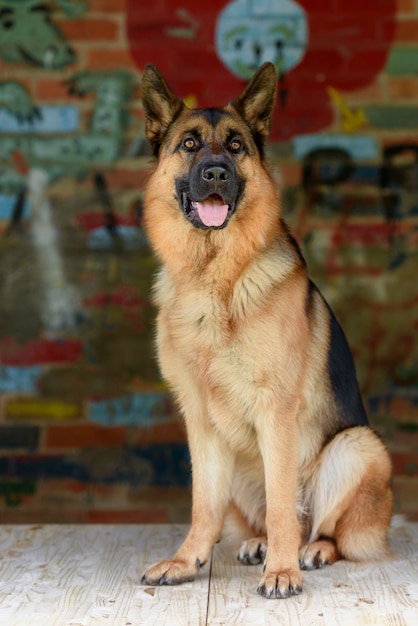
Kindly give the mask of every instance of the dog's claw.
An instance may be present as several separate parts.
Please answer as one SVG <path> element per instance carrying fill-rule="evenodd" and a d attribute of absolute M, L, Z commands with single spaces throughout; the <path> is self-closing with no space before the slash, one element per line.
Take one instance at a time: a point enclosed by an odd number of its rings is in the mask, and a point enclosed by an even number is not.
<path fill-rule="evenodd" d="M 299 595 L 302 591 L 302 578 L 300 572 L 294 568 L 277 572 L 271 572 L 263 575 L 257 590 L 259 594 L 269 599 L 273 598 L 282 599 L 288 598 L 293 595 Z"/>
<path fill-rule="evenodd" d="M 267 545 L 264 537 L 262 538 L 255 538 L 245 541 L 242 543 L 237 556 L 238 560 L 243 564 L 248 565 L 255 565 L 263 562 L 265 558 L 266 554 Z"/>
<path fill-rule="evenodd" d="M 194 580 L 201 564 L 200 559 L 196 559 L 192 565 L 184 561 L 173 559 L 159 562 L 148 568 L 141 579 L 141 584 L 147 584 L 152 586 L 171 585 L 176 585 Z"/>

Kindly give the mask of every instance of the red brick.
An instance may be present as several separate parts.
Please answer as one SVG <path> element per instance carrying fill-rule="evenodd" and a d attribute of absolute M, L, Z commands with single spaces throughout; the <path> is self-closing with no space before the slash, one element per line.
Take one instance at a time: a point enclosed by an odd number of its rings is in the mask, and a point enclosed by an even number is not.
<path fill-rule="evenodd" d="M 58 506 L 45 509 L 44 505 L 40 506 L 38 502 L 36 507 L 28 506 L 23 509 L 21 507 L 12 509 L 2 508 L 1 513 L 2 524 L 32 524 L 70 523 L 75 524 L 86 523 L 86 512 L 81 509 L 72 509 L 62 508 Z"/>
<path fill-rule="evenodd" d="M 149 176 L 151 170 L 147 167 L 137 167 L 139 168 L 127 169 L 129 168 L 123 169 L 118 168 L 108 172 L 106 172 L 106 178 L 109 188 L 114 189 L 142 189 Z"/>
<path fill-rule="evenodd" d="M 398 476 L 402 475 L 411 476 L 418 476 L 418 454 L 408 453 L 396 452 L 391 454 L 392 461 L 393 465 L 393 471 L 394 475 Z"/>
<path fill-rule="evenodd" d="M 115 524 L 119 523 L 130 524 L 157 523 L 168 523 L 168 512 L 163 509 L 151 509 L 147 510 L 90 510 L 87 514 L 87 523 L 106 523 Z"/>
<path fill-rule="evenodd" d="M 397 14 L 402 13 L 415 13 L 416 9 L 415 2 L 415 0 L 396 0 L 396 12 Z"/>
<path fill-rule="evenodd" d="M 126 47 L 122 49 L 109 50 L 98 49 L 90 50 L 88 54 L 88 59 L 86 66 L 92 69 L 107 69 L 109 70 L 122 68 L 127 69 L 131 68 L 137 70 L 134 61 Z"/>
<path fill-rule="evenodd" d="M 31 77 L 29 74 L 27 77 L 21 75 L 17 77 L 14 71 L 14 67 L 18 68 L 18 65 L 8 64 L 4 66 L 4 70 L 0 62 L 1 81 L 17 81 L 22 88 L 23 86 L 30 96 L 33 96 L 32 89 L 33 82 Z M 20 65 L 19 69 L 21 69 Z"/>
<path fill-rule="evenodd" d="M 185 429 L 181 421 L 179 421 L 156 425 L 145 428 L 138 429 L 135 431 L 134 444 L 140 443 L 141 445 L 153 443 L 185 443 L 187 440 Z"/>
<path fill-rule="evenodd" d="M 401 132 L 396 132 L 396 137 L 390 136 L 381 136 L 381 142 L 382 148 L 389 147 L 395 145 L 414 144 L 418 144 L 418 132 L 414 133 L 412 132 L 406 135 Z"/>
<path fill-rule="evenodd" d="M 390 77 L 392 78 L 388 78 L 388 83 L 389 91 L 391 98 L 404 100 L 409 99 L 418 99 L 418 77 L 400 77 L 394 78 Z M 417 35 L 418 38 L 418 32 Z"/>
<path fill-rule="evenodd" d="M 396 29 L 395 34 L 395 40 L 405 42 L 417 43 L 418 35 L 418 19 L 408 19 L 410 20 L 397 21 Z"/>
<path fill-rule="evenodd" d="M 396 476 L 395 474 L 393 481 L 395 501 L 395 512 L 409 515 L 418 513 L 418 480 L 416 476 Z"/>
<path fill-rule="evenodd" d="M 57 23 L 69 41 L 73 42 L 82 41 L 96 42 L 103 41 L 116 41 L 119 37 L 119 26 L 117 22 L 111 19 L 99 18 L 101 19 L 83 18 L 76 20 L 67 20 L 60 22 L 57 19 Z"/>
<path fill-rule="evenodd" d="M 279 173 L 279 179 L 283 188 L 287 187 L 300 185 L 302 178 L 302 165 L 299 163 L 280 163 L 276 166 Z"/>
<path fill-rule="evenodd" d="M 390 415 L 396 417 L 397 421 L 412 421 L 413 417 L 415 421 L 418 417 L 418 410 L 408 399 L 396 396 L 392 400 L 390 406 Z"/>
<path fill-rule="evenodd" d="M 74 480 L 59 480 L 59 488 L 60 492 L 67 491 L 74 494 L 84 494 L 88 491 L 89 487 L 87 483 L 85 482 Z M 51 485 L 52 481 L 49 481 L 49 486 Z"/>
<path fill-rule="evenodd" d="M 124 427 L 104 427 L 93 424 L 80 424 L 73 425 L 49 426 L 46 432 L 45 444 L 48 449 L 57 448 L 81 448 L 109 446 L 114 447 L 125 445 L 126 437 L 126 432 Z"/>
<path fill-rule="evenodd" d="M 401 451 L 418 450 L 418 430 L 414 432 L 409 430 L 401 430 L 397 429 L 391 434 L 390 441 L 390 448 L 394 451 L 400 452 Z"/>
<path fill-rule="evenodd" d="M 71 97 L 68 91 L 68 85 L 64 84 L 63 79 L 41 79 L 35 82 L 36 101 L 42 100 L 53 101 L 60 100 L 68 102 Z"/>
<path fill-rule="evenodd" d="M 71 339 L 60 341 L 45 338 L 31 340 L 24 344 L 20 344 L 14 339 L 6 337 L 0 341 L 0 347 L 3 364 L 26 366 L 40 364 L 63 364 L 75 363 L 81 355 L 83 350 L 83 345 L 80 339 Z"/>
<path fill-rule="evenodd" d="M 371 102 L 375 103 L 384 102 L 384 91 L 381 82 L 377 80 L 362 88 L 357 90 L 353 92 L 348 93 L 343 96 L 347 103 L 350 108 L 357 107 L 363 104 L 367 104 Z"/>

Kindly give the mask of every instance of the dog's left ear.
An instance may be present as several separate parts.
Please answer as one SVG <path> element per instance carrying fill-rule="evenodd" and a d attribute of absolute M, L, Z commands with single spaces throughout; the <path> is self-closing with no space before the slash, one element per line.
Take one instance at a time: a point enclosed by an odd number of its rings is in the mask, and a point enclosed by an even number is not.
<path fill-rule="evenodd" d="M 265 62 L 257 71 L 253 76 L 241 95 L 235 100 L 231 104 L 240 114 L 250 127 L 253 133 L 263 141 L 268 135 L 270 127 L 270 120 L 275 102 L 277 90 L 277 75 L 274 65 L 269 62 Z"/>
<path fill-rule="evenodd" d="M 154 154 L 158 153 L 161 144 L 171 123 L 178 115 L 185 106 L 183 102 L 176 96 L 169 86 L 156 66 L 152 64 L 148 64 L 144 70 L 141 83 L 142 100 L 146 116 L 146 125 L 145 129 L 146 135 L 154 150 Z"/>

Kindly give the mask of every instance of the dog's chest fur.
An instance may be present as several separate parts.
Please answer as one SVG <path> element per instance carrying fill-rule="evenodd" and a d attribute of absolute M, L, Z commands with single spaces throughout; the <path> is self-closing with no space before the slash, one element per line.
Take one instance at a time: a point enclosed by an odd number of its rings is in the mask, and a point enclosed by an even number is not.
<path fill-rule="evenodd" d="M 295 341 L 293 324 L 289 322 L 291 303 L 286 285 L 286 275 L 294 269 L 293 259 L 284 257 L 278 246 L 274 246 L 255 259 L 231 286 L 227 298 L 219 283 L 200 280 L 192 290 L 186 278 L 176 284 L 164 269 L 160 275 L 156 291 L 160 310 L 158 341 L 160 364 L 164 375 L 180 397 L 193 393 L 194 387 L 201 398 L 205 394 L 205 403 L 208 409 L 207 417 L 238 452 L 256 450 L 255 421 L 274 411 L 276 396 L 284 391 L 289 367 L 289 348 Z"/>

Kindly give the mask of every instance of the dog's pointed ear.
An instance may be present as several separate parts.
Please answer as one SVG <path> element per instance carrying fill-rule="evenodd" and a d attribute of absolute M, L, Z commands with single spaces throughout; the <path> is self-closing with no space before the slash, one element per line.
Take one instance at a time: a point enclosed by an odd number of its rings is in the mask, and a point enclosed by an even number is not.
<path fill-rule="evenodd" d="M 152 146 L 155 154 L 159 152 L 159 148 L 170 125 L 185 106 L 183 102 L 172 91 L 156 66 L 152 64 L 148 64 L 145 68 L 142 77 L 141 85 L 142 99 L 146 117 L 146 121 L 145 130 L 147 138 Z"/>
<path fill-rule="evenodd" d="M 237 110 L 250 127 L 253 133 L 263 141 L 268 135 L 270 128 L 270 120 L 276 99 L 277 87 L 277 75 L 274 65 L 269 62 L 265 62 L 257 71 L 253 76 L 243 92 L 238 98 L 231 103 L 233 107 Z"/>

